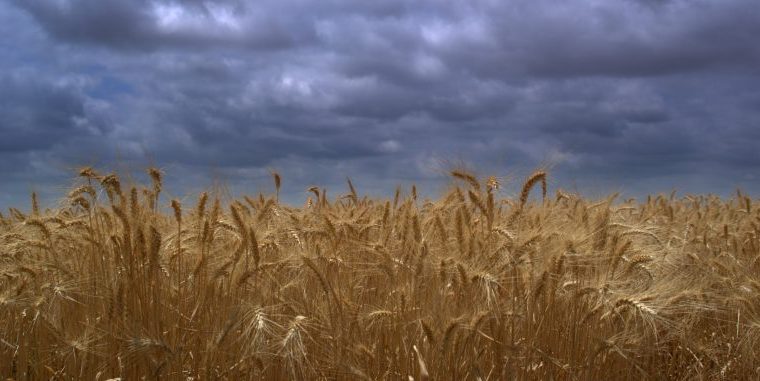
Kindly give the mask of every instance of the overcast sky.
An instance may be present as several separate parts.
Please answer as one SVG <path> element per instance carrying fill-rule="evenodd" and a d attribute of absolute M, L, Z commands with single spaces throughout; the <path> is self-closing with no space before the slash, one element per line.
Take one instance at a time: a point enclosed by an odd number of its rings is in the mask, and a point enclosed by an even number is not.
<path fill-rule="evenodd" d="M 171 195 L 183 196 L 221 181 L 237 192 L 271 191 L 270 169 L 281 172 L 285 199 L 301 203 L 308 185 L 328 186 L 334 195 L 344 191 L 344 178 L 349 175 L 362 193 L 390 194 L 395 186 L 414 183 L 433 194 L 446 182 L 442 174 L 450 165 L 463 162 L 483 175 L 506 176 L 515 182 L 541 164 L 552 163 L 551 184 L 597 196 L 616 190 L 634 196 L 678 189 L 684 193 L 713 192 L 728 196 L 738 185 L 754 194 L 760 187 L 760 3 L 756 0 L 470 0 L 464 1 L 428 0 L 255 0 L 0 0 L 0 208 L 26 203 L 32 189 L 51 199 L 62 194 L 78 166 L 90 164 L 105 169 L 140 170 L 153 163 L 166 171 Z"/>

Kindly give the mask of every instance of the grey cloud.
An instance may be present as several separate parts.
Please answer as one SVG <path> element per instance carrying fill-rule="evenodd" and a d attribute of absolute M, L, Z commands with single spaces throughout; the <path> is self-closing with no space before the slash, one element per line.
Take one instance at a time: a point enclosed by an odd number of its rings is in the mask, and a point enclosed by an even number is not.
<path fill-rule="evenodd" d="M 331 0 L 316 3 L 297 1 L 172 1 L 16 0 L 0 6 L 0 21 L 16 20 L 14 28 L 0 26 L 0 31 L 17 33 L 17 40 L 1 42 L 0 65 L 8 74 L 1 75 L 0 160 L 0 173 L 15 183 L 11 192 L 19 192 L 32 177 L 54 172 L 41 163 L 50 163 L 59 172 L 90 161 L 107 168 L 123 160 L 138 166 L 157 162 L 178 173 L 177 185 L 195 187 L 206 172 L 226 173 L 235 187 L 267 184 L 268 168 L 277 167 L 293 187 L 291 197 L 297 199 L 306 185 L 315 183 L 342 188 L 344 176 L 352 176 L 360 187 L 391 190 L 396 182 L 417 181 L 430 186 L 440 183 L 441 163 L 466 161 L 485 172 L 507 174 L 511 165 L 525 171 L 542 162 L 558 160 L 557 181 L 597 181 L 613 188 L 617 183 L 639 191 L 656 191 L 676 180 L 709 191 L 738 178 L 740 184 L 760 185 L 751 175 L 760 168 L 756 147 L 760 140 L 759 48 L 752 38 L 760 33 L 760 17 L 752 0 L 682 0 L 561 3 L 545 0 L 455 2 L 397 0 L 374 2 Z"/>
<path fill-rule="evenodd" d="M 313 30 L 295 23 L 288 25 L 288 21 L 270 17 L 262 12 L 246 13 L 248 7 L 238 1 L 196 1 L 184 2 L 141 0 L 114 0 L 110 1 L 90 0 L 63 0 L 55 3 L 42 0 L 15 0 L 16 4 L 29 12 L 52 35 L 62 40 L 131 50 L 156 49 L 163 47 L 193 48 L 202 47 L 237 47 L 263 49 L 283 49 L 313 38 Z M 236 18 L 242 14 L 246 16 L 242 21 Z"/>
<path fill-rule="evenodd" d="M 0 86 L 3 90 L 0 94 L 0 133 L 3 138 L 0 142 L 0 151 L 10 152 L 49 149 L 59 141 L 69 139 L 79 135 L 99 134 L 108 128 L 101 116 L 89 107 L 87 101 L 76 86 L 64 83 L 51 83 L 28 74 L 12 74 L 0 75 Z"/>
<path fill-rule="evenodd" d="M 430 78 L 414 71 L 416 57 L 426 57 L 439 65 L 445 74 L 466 72 L 475 76 L 510 81 L 527 76 L 550 77 L 609 76 L 656 76 L 721 67 L 735 67 L 751 71 L 760 65 L 760 48 L 752 42 L 760 32 L 760 24 L 753 0 L 728 0 L 718 5 L 700 0 L 683 0 L 664 2 L 655 7 L 642 6 L 637 2 L 608 2 L 595 5 L 582 2 L 557 4 L 551 1 L 475 2 L 467 6 L 453 2 L 434 3 L 430 2 L 393 1 L 383 5 L 337 1 L 322 3 L 207 1 L 202 2 L 69 0 L 55 3 L 38 0 L 16 2 L 31 13 L 52 35 L 65 41 L 93 43 L 113 48 L 208 47 L 233 47 L 258 50 L 305 48 L 324 49 L 337 56 L 336 66 L 347 76 L 377 76 L 383 80 L 406 85 L 430 82 Z"/>
<path fill-rule="evenodd" d="M 104 1 L 50 2 L 39 0 L 33 1 L 16 1 L 17 5 L 29 11 L 48 32 L 61 38 L 81 42 L 87 42 L 96 39 L 102 43 L 120 46 L 129 45 L 130 40 L 147 38 L 151 27 L 149 16 L 144 8 L 145 2 L 113 1 Z"/>
<path fill-rule="evenodd" d="M 438 49 L 458 66 L 484 76 L 507 79 L 526 75 L 553 78 L 593 76 L 617 76 L 628 77 L 664 75 L 725 67 L 754 71 L 760 62 L 760 48 L 752 42 L 760 30 L 755 2 L 748 0 L 732 0 L 718 3 L 695 0 L 671 1 L 654 8 L 641 7 L 632 3 L 606 2 L 593 5 L 582 2 L 556 4 L 550 1 L 518 2 L 518 6 L 503 6 L 500 2 L 486 13 L 486 21 L 470 33 L 466 33 L 466 23 L 459 27 L 465 31 L 452 39 L 453 44 L 442 44 Z"/>

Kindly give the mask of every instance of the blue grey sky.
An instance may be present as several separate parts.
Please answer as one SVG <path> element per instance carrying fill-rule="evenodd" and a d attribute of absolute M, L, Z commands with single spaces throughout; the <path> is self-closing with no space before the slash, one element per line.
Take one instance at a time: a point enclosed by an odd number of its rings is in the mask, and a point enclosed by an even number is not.
<path fill-rule="evenodd" d="M 336 194 L 345 190 L 345 177 L 350 176 L 361 192 L 390 195 L 395 186 L 414 184 L 434 195 L 448 180 L 444 174 L 453 164 L 464 163 L 481 175 L 498 175 L 515 184 L 537 166 L 551 164 L 550 184 L 596 197 L 616 190 L 632 196 L 663 192 L 731 194 L 738 186 L 754 194 L 760 184 L 760 5 L 757 0 L 380 0 L 256 0 L 0 0 L 0 208 L 28 205 L 28 192 L 35 190 L 49 202 L 62 195 L 80 165 L 138 173 L 150 164 L 165 169 L 170 195 L 183 196 L 222 181 L 233 193 L 271 192 L 270 169 L 282 173 L 284 199 L 301 204 L 307 185 L 326 186 Z"/>

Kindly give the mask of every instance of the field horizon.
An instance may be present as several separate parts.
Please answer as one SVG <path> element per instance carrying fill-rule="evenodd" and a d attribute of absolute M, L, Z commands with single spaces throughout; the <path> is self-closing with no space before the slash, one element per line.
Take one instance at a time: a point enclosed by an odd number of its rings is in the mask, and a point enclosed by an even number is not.
<path fill-rule="evenodd" d="M 524 179 L 514 196 L 502 192 L 502 180 L 493 176 L 479 178 L 463 169 L 450 170 L 451 183 L 438 198 L 422 199 L 415 185 L 383 198 L 362 196 L 349 178 L 343 191 L 311 187 L 304 206 L 280 203 L 281 176 L 272 172 L 273 193 L 229 198 L 216 189 L 196 194 L 192 201 L 166 198 L 162 171 L 149 167 L 147 184 L 132 183 L 88 167 L 79 171 L 79 181 L 54 208 L 41 208 L 34 193 L 28 213 L 16 208 L 0 215 L 0 343 L 0 377 L 16 380 L 53 379 L 231 379 L 352 379 L 466 380 L 528 379 L 689 380 L 760 378 L 760 262 L 760 213 L 755 199 L 739 190 L 730 199 L 711 195 L 653 195 L 641 200 L 619 198 L 616 194 L 593 200 L 562 189 L 549 189 L 548 172 L 538 169 Z"/>

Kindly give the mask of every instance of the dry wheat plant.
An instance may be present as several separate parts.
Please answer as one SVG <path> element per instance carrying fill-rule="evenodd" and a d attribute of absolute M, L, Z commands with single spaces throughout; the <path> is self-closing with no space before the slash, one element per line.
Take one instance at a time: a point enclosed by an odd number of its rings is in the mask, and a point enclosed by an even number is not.
<path fill-rule="evenodd" d="M 150 168 L 151 185 L 142 188 L 86 167 L 59 209 L 41 211 L 34 196 L 29 215 L 15 208 L 0 218 L 0 376 L 15 380 L 248 380 L 625 380 L 666 379 L 683 380 L 758 379 L 760 372 L 760 211 L 751 198 L 739 192 L 730 201 L 713 196 L 656 196 L 643 201 L 589 200 L 561 191 L 548 195 L 544 171 L 533 172 L 515 197 L 503 196 L 497 178 L 480 179 L 465 171 L 453 170 L 451 188 L 436 201 L 418 200 L 416 188 L 385 201 L 360 196 L 349 180 L 346 195 L 330 199 L 325 189 L 312 187 L 303 209 L 280 204 L 277 196 L 260 195 L 223 203 L 215 194 L 201 193 L 196 201 L 161 200 L 162 172 Z M 281 177 L 273 174 L 278 193 Z"/>

